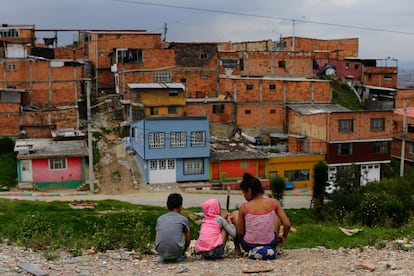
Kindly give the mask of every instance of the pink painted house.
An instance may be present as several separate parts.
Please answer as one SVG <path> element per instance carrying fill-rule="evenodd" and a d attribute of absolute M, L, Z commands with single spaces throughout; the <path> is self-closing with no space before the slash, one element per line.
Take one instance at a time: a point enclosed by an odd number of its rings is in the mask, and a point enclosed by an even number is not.
<path fill-rule="evenodd" d="M 87 146 L 84 140 L 70 140 L 58 141 L 51 139 L 16 139 L 15 150 L 17 154 L 17 166 L 18 182 L 19 186 L 32 186 L 36 188 L 76 188 L 85 182 L 85 158 L 88 154 Z"/>

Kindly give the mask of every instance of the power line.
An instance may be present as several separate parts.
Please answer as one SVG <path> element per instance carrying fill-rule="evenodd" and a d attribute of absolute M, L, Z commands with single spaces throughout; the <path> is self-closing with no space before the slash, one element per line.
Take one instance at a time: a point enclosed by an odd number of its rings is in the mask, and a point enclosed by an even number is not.
<path fill-rule="evenodd" d="M 228 14 L 233 15 L 250 17 L 266 19 L 279 20 L 287 21 L 292 22 L 298 22 L 312 24 L 345 28 L 354 29 L 358 29 L 370 31 L 380 32 L 384 32 L 397 34 L 414 35 L 414 32 L 409 32 L 382 28 L 378 28 L 366 26 L 360 26 L 344 24 L 339 24 L 326 22 L 314 21 L 303 19 L 288 18 L 284 17 L 274 16 L 270 16 L 257 14 L 228 11 L 212 9 L 200 8 L 191 7 L 166 4 L 158 3 L 152 3 L 140 1 L 126 0 L 111 0 L 117 2 L 129 3 L 131 4 L 152 6 L 179 9 L 191 10 L 196 11 L 213 13 L 222 14 Z"/>

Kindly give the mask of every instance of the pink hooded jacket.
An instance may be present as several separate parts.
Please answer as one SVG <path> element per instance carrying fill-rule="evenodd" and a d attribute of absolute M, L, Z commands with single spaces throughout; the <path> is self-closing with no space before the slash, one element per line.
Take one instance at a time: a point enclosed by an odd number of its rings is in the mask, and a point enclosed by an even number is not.
<path fill-rule="evenodd" d="M 204 217 L 201 224 L 199 237 L 196 243 L 196 248 L 199 252 L 202 251 L 209 251 L 223 244 L 222 236 L 221 234 L 222 226 L 216 221 L 216 217 L 221 215 L 220 203 L 217 199 L 213 198 L 209 199 L 200 205 L 203 211 Z"/>

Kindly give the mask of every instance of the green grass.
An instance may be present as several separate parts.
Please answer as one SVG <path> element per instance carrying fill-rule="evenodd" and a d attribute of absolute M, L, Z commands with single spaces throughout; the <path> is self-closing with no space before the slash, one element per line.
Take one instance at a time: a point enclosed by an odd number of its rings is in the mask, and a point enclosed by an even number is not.
<path fill-rule="evenodd" d="M 363 108 L 359 101 L 357 97 L 352 91 L 350 87 L 342 80 L 340 79 L 334 78 L 333 80 L 332 78 L 333 88 L 333 97 L 335 101 L 336 102 L 342 106 L 346 107 L 352 110 L 358 111 L 359 110 L 363 110 Z"/>
<path fill-rule="evenodd" d="M 132 204 L 113 200 L 97 201 L 95 209 L 72 209 L 67 202 L 56 201 L 50 202 L 0 199 L 0 240 L 6 241 L 45 252 L 50 258 L 54 258 L 53 249 L 64 249 L 70 251 L 74 255 L 79 255 L 83 249 L 93 248 L 99 251 L 123 248 L 133 249 L 142 253 L 147 253 L 152 248 L 155 237 L 155 229 L 156 219 L 165 212 L 165 208 Z M 340 231 L 337 225 L 315 221 L 311 216 L 310 209 L 287 209 L 286 211 L 292 223 L 292 230 L 283 248 L 287 249 L 302 248 L 311 248 L 317 246 L 322 246 L 333 249 L 341 247 L 348 248 L 362 248 L 368 245 L 380 248 L 384 246 L 385 241 L 406 238 L 410 239 L 414 237 L 414 225 L 411 221 L 408 225 L 398 228 L 387 228 L 383 227 L 371 228 L 356 226 L 341 226 L 347 228 L 360 228 L 364 230 L 350 237 Z M 191 238 L 197 240 L 200 220 L 194 213 L 202 211 L 198 208 L 183 209 L 183 214 L 189 217 L 191 225 Z"/>

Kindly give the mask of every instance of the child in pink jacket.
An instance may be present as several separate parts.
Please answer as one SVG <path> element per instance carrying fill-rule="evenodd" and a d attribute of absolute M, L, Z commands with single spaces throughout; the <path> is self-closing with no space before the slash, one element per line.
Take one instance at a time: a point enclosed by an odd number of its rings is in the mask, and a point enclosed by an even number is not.
<path fill-rule="evenodd" d="M 204 217 L 201 225 L 199 237 L 196 243 L 196 249 L 201 255 L 207 259 L 213 259 L 218 258 L 223 256 L 227 238 L 228 234 L 229 235 L 234 238 L 236 235 L 236 227 L 232 224 L 230 215 L 227 215 L 226 219 L 221 216 L 221 212 L 220 203 L 217 199 L 213 198 L 209 199 L 200 205 L 202 209 Z"/>

